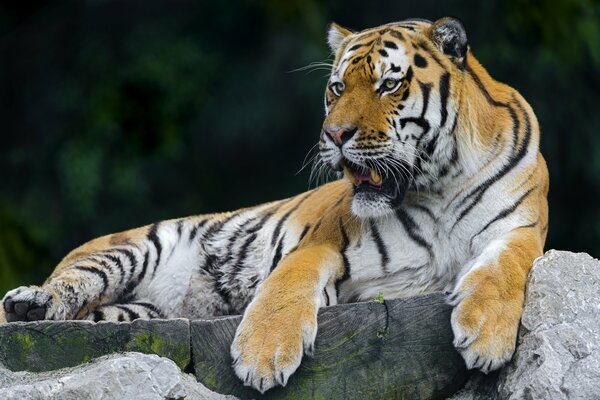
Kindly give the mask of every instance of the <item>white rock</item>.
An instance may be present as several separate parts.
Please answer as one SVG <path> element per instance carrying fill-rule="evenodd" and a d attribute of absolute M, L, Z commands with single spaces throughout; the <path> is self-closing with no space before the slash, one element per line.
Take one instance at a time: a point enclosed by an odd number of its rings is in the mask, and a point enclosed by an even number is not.
<path fill-rule="evenodd" d="M 43 373 L 11 372 L 0 366 L 0 399 L 15 400 L 29 399 L 36 400 L 58 399 L 65 400 L 94 399 L 134 399 L 138 400 L 169 399 L 235 399 L 230 396 L 224 396 L 213 392 L 197 382 L 193 377 L 182 372 L 173 361 L 154 355 L 135 353 L 124 353 L 98 358 L 82 366 Z"/>
<path fill-rule="evenodd" d="M 502 371 L 499 381 L 501 399 L 600 399 L 600 311 L 598 307 L 600 303 L 600 262 L 585 253 L 574 253 L 552 250 L 536 261 L 530 274 L 517 351 L 511 363 Z"/>

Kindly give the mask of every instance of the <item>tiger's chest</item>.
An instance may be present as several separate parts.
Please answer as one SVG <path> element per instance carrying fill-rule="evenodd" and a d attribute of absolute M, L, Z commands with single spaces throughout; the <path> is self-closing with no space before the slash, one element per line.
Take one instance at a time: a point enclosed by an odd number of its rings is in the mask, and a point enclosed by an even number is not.
<path fill-rule="evenodd" d="M 449 236 L 443 221 L 433 220 L 426 213 L 413 209 L 400 209 L 394 217 L 371 222 L 363 226 L 360 235 L 350 242 L 345 252 L 349 274 L 346 280 L 338 284 L 338 302 L 369 300 L 381 294 L 388 298 L 413 296 L 438 291 L 448 291 L 453 284 L 461 267 L 471 256 L 466 249 L 468 241 L 459 234 Z"/>

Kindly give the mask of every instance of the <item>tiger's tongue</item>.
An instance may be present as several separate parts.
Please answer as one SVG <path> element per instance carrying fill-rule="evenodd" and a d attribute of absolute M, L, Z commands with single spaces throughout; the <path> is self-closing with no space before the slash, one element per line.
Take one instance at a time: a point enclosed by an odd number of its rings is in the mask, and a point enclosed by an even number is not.
<path fill-rule="evenodd" d="M 364 182 L 368 182 L 374 186 L 381 186 L 382 182 L 382 178 L 375 170 L 371 169 L 369 174 L 362 174 L 358 172 L 351 171 L 344 165 L 344 171 L 349 180 L 355 185 L 358 185 Z"/>

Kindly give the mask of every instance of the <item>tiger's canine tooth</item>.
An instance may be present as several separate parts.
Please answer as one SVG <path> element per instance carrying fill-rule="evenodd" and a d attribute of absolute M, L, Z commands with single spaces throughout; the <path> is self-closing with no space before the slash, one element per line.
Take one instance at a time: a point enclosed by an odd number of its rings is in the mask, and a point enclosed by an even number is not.
<path fill-rule="evenodd" d="M 373 169 L 370 170 L 370 175 L 371 179 L 374 184 L 378 185 L 380 184 L 382 179 L 379 173 Z"/>

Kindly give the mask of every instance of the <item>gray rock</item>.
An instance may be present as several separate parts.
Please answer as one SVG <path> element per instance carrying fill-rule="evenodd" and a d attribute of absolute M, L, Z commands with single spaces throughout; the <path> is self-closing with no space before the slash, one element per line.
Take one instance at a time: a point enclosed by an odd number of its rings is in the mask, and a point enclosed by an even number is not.
<path fill-rule="evenodd" d="M 494 372 L 487 375 L 480 372 L 476 371 L 467 382 L 464 387 L 446 400 L 499 400 L 498 385 L 498 372 Z"/>
<path fill-rule="evenodd" d="M 529 280 L 517 351 L 512 361 L 502 372 L 499 379 L 499 389 L 502 399 L 600 399 L 600 262 L 585 253 L 574 253 L 551 250 L 535 262 Z"/>
<path fill-rule="evenodd" d="M 68 400 L 91 399 L 209 399 L 236 399 L 233 397 L 216 394 L 198 383 L 193 377 L 182 372 L 173 361 L 158 356 L 138 353 L 124 353 L 122 354 L 100 357 L 82 366 L 43 373 L 15 372 L 4 369 L 0 364 L 0 398 L 8 400 L 19 400 L 23 399 L 40 400 L 55 399 Z"/>

